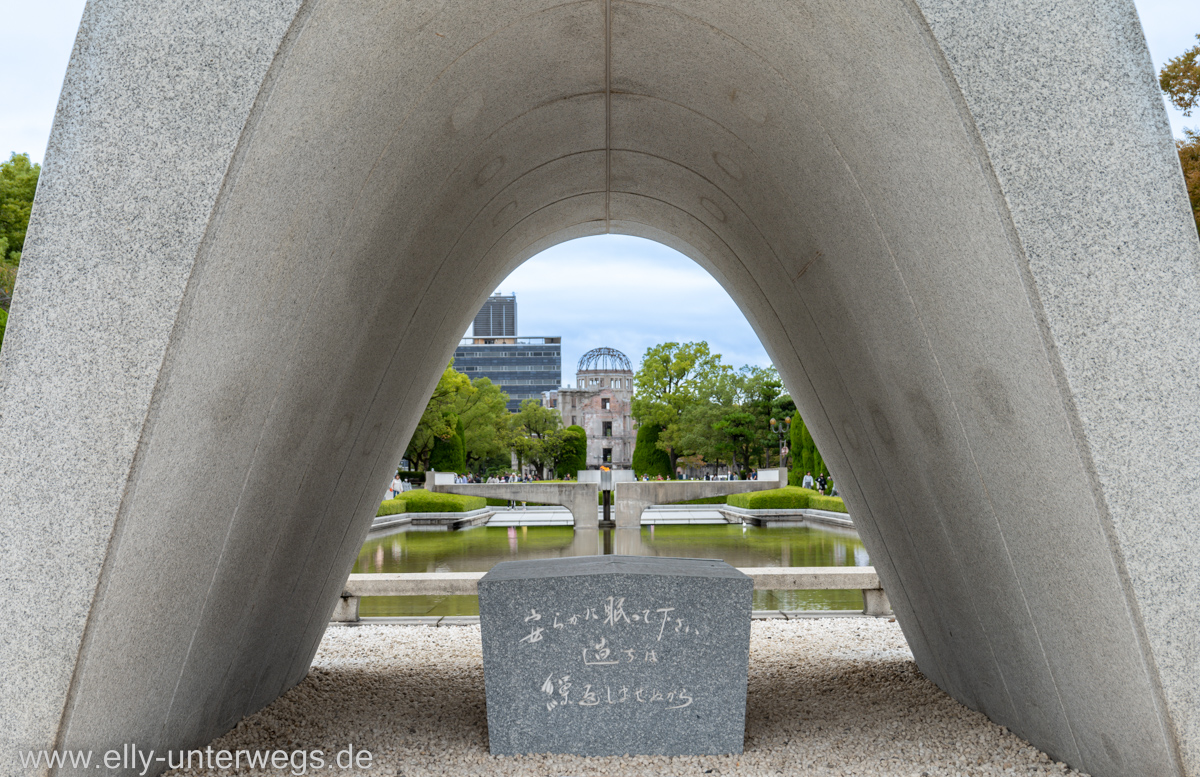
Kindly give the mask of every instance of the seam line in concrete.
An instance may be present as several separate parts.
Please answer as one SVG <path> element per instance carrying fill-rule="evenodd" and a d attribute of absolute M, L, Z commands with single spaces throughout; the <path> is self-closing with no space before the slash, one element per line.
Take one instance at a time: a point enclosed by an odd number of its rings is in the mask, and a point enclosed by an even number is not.
<path fill-rule="evenodd" d="M 611 233 L 611 184 L 612 128 L 611 107 L 612 17 L 611 0 L 605 0 L 605 142 L 605 219 L 606 233 Z"/>

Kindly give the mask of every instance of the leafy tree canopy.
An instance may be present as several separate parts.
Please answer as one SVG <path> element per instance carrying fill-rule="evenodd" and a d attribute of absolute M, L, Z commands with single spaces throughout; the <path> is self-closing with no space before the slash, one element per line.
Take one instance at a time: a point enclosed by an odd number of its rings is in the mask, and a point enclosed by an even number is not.
<path fill-rule="evenodd" d="M 1159 85 L 1170 101 L 1188 117 L 1200 99 L 1200 44 L 1167 62 L 1159 73 Z M 1200 33 L 1196 38 L 1200 42 Z"/>
<path fill-rule="evenodd" d="M 586 461 L 587 441 L 585 428 L 577 425 L 570 425 L 564 431 L 564 442 L 561 457 L 557 463 L 556 469 L 558 477 L 575 477 L 578 471 L 586 468 Z"/>
<path fill-rule="evenodd" d="M 779 440 L 771 428 L 770 420 L 796 416 L 794 403 L 784 391 L 782 382 L 774 368 L 745 366 L 738 370 L 711 370 L 698 381 L 699 400 L 685 409 L 676 426 L 679 449 L 698 455 L 707 462 L 726 462 L 743 473 L 756 464 L 765 467 L 778 462 L 771 457 L 779 446 Z"/>
<path fill-rule="evenodd" d="M 8 161 L 0 164 L 0 308 L 7 310 L 23 248 L 41 165 L 32 164 L 27 154 L 13 153 Z"/>
<path fill-rule="evenodd" d="M 1166 63 L 1159 75 L 1160 86 L 1170 102 L 1182 110 L 1185 116 L 1190 116 L 1193 109 L 1200 105 L 1200 44 Z M 1200 132 L 1185 129 L 1185 139 L 1176 141 L 1177 148 L 1197 229 L 1200 230 Z"/>
<path fill-rule="evenodd" d="M 1176 140 L 1177 148 L 1194 217 L 1199 232 L 1200 230 L 1200 132 L 1185 130 L 1186 140 Z"/>
<path fill-rule="evenodd" d="M 631 409 L 633 417 L 641 424 L 654 424 L 661 429 L 657 445 L 669 454 L 671 462 L 671 472 L 675 471 L 676 460 L 683 452 L 679 423 L 686 408 L 702 400 L 701 393 L 724 390 L 721 383 L 731 368 L 721 363 L 719 354 L 712 354 L 707 343 L 701 341 L 692 343 L 667 343 L 648 348 L 643 357 L 642 364 L 635 376 L 635 391 Z M 711 400 L 707 394 L 704 399 Z"/>
<path fill-rule="evenodd" d="M 505 408 L 508 396 L 487 378 L 481 378 L 473 382 L 453 368 L 452 359 L 434 389 L 415 431 L 407 447 L 405 456 L 418 470 L 430 467 L 430 457 L 438 440 L 447 441 L 458 434 L 465 461 L 473 466 L 484 466 L 484 462 L 508 451 L 508 414 Z"/>
<path fill-rule="evenodd" d="M 488 378 L 484 377 L 470 382 L 466 390 L 457 390 L 450 411 L 456 414 L 463 428 L 462 434 L 466 461 L 468 468 L 482 473 L 486 468 L 486 462 L 501 456 L 507 457 L 509 450 L 509 414 L 506 407 L 507 395 Z"/>
<path fill-rule="evenodd" d="M 463 425 L 461 420 L 452 413 L 447 413 L 445 419 L 447 423 L 453 427 L 453 432 L 446 438 L 435 437 L 430 455 L 428 469 L 444 472 L 454 472 L 458 474 L 466 474 L 466 464 L 463 440 Z"/>
<path fill-rule="evenodd" d="M 520 462 L 529 462 L 539 470 L 542 478 L 555 471 L 563 455 L 567 435 L 561 427 L 561 419 L 559 413 L 542 405 L 537 399 L 527 399 L 522 402 L 519 411 L 510 417 L 510 427 L 513 434 L 510 443 Z"/>
<path fill-rule="evenodd" d="M 674 474 L 669 457 L 666 452 L 657 447 L 658 438 L 661 430 L 656 424 L 647 423 L 639 426 L 632 458 L 632 468 L 636 477 L 640 478 L 644 474 L 653 479 L 660 475 L 666 478 L 673 478 Z"/>

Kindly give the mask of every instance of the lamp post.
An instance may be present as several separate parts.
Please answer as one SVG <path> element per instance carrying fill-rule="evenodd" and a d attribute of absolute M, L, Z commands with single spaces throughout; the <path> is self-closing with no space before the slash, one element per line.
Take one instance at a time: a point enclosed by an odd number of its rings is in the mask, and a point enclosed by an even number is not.
<path fill-rule="evenodd" d="M 770 418 L 770 424 L 771 430 L 779 437 L 779 466 L 784 467 L 784 457 L 786 452 L 784 444 L 785 439 L 790 433 L 790 429 L 791 421 L 790 417 L 785 417 L 782 423 L 778 423 L 775 418 Z"/>

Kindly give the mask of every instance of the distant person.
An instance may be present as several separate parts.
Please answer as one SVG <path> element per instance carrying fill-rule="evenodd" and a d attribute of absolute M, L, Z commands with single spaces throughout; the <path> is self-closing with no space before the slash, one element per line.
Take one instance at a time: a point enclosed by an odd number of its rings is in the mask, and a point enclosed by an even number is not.
<path fill-rule="evenodd" d="M 398 472 L 391 484 L 390 490 L 391 494 L 390 498 L 396 498 L 399 494 L 403 492 L 404 481 L 400 477 Z"/>
<path fill-rule="evenodd" d="M 818 492 L 823 495 L 825 494 L 825 490 L 827 485 L 827 481 L 825 475 L 822 473 L 817 477 L 816 482 Z"/>
<path fill-rule="evenodd" d="M 804 476 L 802 480 L 802 487 L 808 489 L 814 489 L 814 480 L 811 471 L 808 471 Z"/>
<path fill-rule="evenodd" d="M 831 476 L 829 480 L 830 496 L 839 496 L 838 490 Z"/>

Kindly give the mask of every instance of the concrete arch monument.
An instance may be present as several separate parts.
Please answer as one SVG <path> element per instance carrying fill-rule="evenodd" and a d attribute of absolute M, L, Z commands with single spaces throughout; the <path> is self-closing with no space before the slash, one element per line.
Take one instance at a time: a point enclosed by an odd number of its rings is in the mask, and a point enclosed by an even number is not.
<path fill-rule="evenodd" d="M 11 774 L 14 748 L 202 745 L 303 678 L 399 453 L 467 321 L 500 279 L 527 257 L 560 240 L 611 231 L 649 237 L 681 249 L 714 274 L 741 306 L 784 376 L 845 495 L 921 669 L 950 694 L 1091 775 L 1200 775 L 1200 579 L 1194 514 L 1200 464 L 1200 254 L 1149 57 L 1131 0 L 941 0 L 422 2 L 295 0 L 90 0 L 59 104 L 0 364 L 0 561 L 6 600 L 0 619 L 0 751 Z"/>

